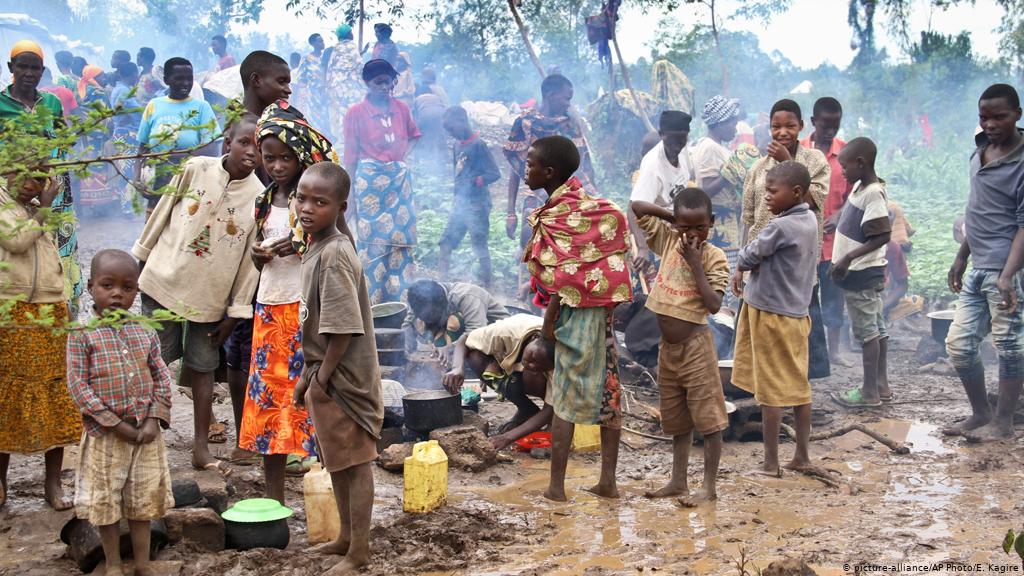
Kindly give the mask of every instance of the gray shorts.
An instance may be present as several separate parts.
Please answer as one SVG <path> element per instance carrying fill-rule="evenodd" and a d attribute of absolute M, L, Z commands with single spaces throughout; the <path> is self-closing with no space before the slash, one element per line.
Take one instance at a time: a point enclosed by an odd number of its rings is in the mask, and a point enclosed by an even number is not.
<path fill-rule="evenodd" d="M 884 281 L 880 281 L 877 286 L 865 290 L 857 291 L 843 290 L 854 337 L 861 345 L 878 338 L 883 339 L 888 337 L 885 318 L 883 311 L 883 304 L 882 293 L 884 289 Z"/>
<path fill-rule="evenodd" d="M 207 373 L 215 372 L 220 363 L 219 347 L 210 335 L 216 328 L 220 322 L 203 323 L 190 321 L 181 322 L 163 322 L 161 328 L 157 330 L 161 345 L 161 355 L 165 363 L 169 365 L 179 359 L 183 359 L 184 365 L 196 372 Z M 154 300 L 143 293 L 142 298 L 142 310 L 144 315 L 151 315 L 154 311 L 166 309 Z"/>

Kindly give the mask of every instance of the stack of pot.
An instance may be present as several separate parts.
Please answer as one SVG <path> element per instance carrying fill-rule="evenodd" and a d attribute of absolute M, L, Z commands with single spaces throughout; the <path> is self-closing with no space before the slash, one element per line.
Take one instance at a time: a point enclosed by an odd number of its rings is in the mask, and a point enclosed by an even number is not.
<path fill-rule="evenodd" d="M 401 381 L 403 377 L 404 368 L 408 360 L 405 349 L 404 333 L 402 327 L 408 308 L 406 304 L 399 302 L 390 302 L 376 305 L 372 307 L 372 311 L 378 359 L 383 377 Z"/>

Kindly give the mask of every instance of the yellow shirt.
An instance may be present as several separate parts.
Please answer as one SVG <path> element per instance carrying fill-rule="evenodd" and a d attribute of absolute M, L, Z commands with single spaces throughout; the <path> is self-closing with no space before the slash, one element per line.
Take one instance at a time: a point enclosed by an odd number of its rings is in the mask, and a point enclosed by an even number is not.
<path fill-rule="evenodd" d="M 468 333 L 466 344 L 467 348 L 478 351 L 494 358 L 506 375 L 522 371 L 523 367 L 519 357 L 527 339 L 541 331 L 543 324 L 543 318 L 528 314 L 517 314 L 481 328 L 474 329 Z"/>
<path fill-rule="evenodd" d="M 647 244 L 652 251 L 661 257 L 659 272 L 646 304 L 647 308 L 658 314 L 697 324 L 707 324 L 706 317 L 709 314 L 690 268 L 676 248 L 679 241 L 677 235 L 666 222 L 652 216 L 646 216 L 638 219 L 638 225 L 647 235 Z M 729 282 L 729 269 L 725 253 L 719 248 L 705 242 L 702 248 L 702 268 L 713 291 L 725 293 Z"/>

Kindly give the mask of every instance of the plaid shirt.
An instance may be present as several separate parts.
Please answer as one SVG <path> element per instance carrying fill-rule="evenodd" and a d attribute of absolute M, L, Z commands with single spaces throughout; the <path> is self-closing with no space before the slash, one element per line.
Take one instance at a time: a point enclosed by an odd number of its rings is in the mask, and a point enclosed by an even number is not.
<path fill-rule="evenodd" d="M 170 372 L 161 357 L 159 340 L 156 333 L 136 323 L 129 323 L 119 329 L 105 326 L 86 332 L 74 332 L 68 337 L 67 352 L 68 388 L 73 400 L 83 415 L 83 423 L 88 434 L 97 437 L 102 436 L 105 428 L 116 426 L 123 420 L 134 420 L 134 425 L 141 425 L 146 418 L 154 417 L 169 425 L 171 402 L 170 394 L 172 379 Z"/>

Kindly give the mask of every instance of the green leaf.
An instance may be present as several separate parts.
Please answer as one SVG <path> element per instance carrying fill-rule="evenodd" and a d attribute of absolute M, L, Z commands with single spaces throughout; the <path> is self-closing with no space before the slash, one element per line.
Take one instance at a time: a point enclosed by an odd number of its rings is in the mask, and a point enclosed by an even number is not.
<path fill-rule="evenodd" d="M 1008 529 L 1006 534 L 1002 543 L 1002 548 L 1006 554 L 1009 554 L 1012 548 L 1014 547 L 1015 537 L 1014 533 L 1012 529 Z M 1024 532 L 1021 533 L 1024 534 Z"/>
<path fill-rule="evenodd" d="M 1014 550 L 1020 558 L 1024 561 L 1024 532 L 1020 532 L 1022 533 L 1018 533 L 1014 543 Z"/>

